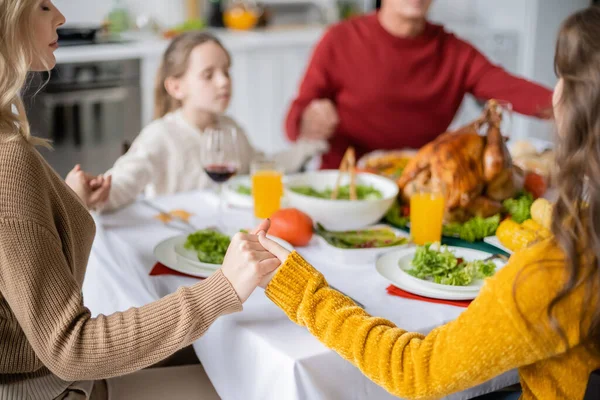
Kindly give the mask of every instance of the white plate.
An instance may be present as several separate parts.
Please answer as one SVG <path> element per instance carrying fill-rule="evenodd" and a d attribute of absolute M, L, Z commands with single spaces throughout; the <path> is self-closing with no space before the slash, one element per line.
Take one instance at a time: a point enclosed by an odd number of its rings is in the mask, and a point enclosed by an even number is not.
<path fill-rule="evenodd" d="M 442 285 L 416 278 L 403 271 L 399 264 L 402 259 L 404 268 L 410 268 L 410 263 L 416 251 L 416 247 L 411 247 L 384 254 L 377 259 L 376 268 L 380 275 L 402 290 L 418 295 L 431 298 L 449 300 L 472 300 L 477 296 L 483 284 L 483 281 L 476 281 L 472 285 L 465 287 L 461 287 L 446 285 Z M 447 247 L 458 257 L 470 261 L 487 258 L 491 255 L 488 253 L 466 248 L 454 247 Z M 496 262 L 497 270 L 504 265 L 500 262 Z"/>
<path fill-rule="evenodd" d="M 495 236 L 491 236 L 484 238 L 483 241 L 504 251 L 509 254 L 513 254 L 513 251 L 512 251 L 504 246 L 502 244 L 499 239 Z"/>
<path fill-rule="evenodd" d="M 341 265 L 356 264 L 370 264 L 376 261 L 377 257 L 382 254 L 399 249 L 404 248 L 410 245 L 410 235 L 405 232 L 386 225 L 376 225 L 365 229 L 383 227 L 391 228 L 395 232 L 397 236 L 405 237 L 409 240 L 406 244 L 402 245 L 380 248 L 350 249 L 344 249 L 336 247 L 328 243 L 324 238 L 317 234 L 315 235 L 321 248 L 327 253 L 327 257 L 331 257 L 335 262 Z"/>
<path fill-rule="evenodd" d="M 453 292 L 478 293 L 483 285 L 483 280 L 479 279 L 473 281 L 470 285 L 464 286 L 457 286 L 440 284 L 430 281 L 420 279 L 409 274 L 407 271 L 413 268 L 412 263 L 416 250 L 412 249 L 411 250 L 400 256 L 397 262 L 402 274 L 406 274 L 405 279 L 412 280 L 414 284 L 428 287 L 437 290 L 441 290 Z M 449 247 L 447 248 L 459 258 L 463 258 L 466 262 L 484 259 L 490 256 L 488 253 L 482 252 L 476 250 L 457 247 Z M 498 260 L 494 260 L 497 270 L 506 264 Z"/>
<path fill-rule="evenodd" d="M 213 264 L 199 261 L 198 259 L 197 252 L 185 248 L 184 245 L 187 239 L 187 235 L 180 235 L 175 243 L 174 241 L 174 250 L 179 261 L 184 263 L 188 263 L 202 269 L 211 270 L 215 270 L 219 268 L 222 264 Z"/>
<path fill-rule="evenodd" d="M 171 269 L 196 277 L 205 278 L 211 275 L 215 272 L 215 268 L 202 268 L 186 262 L 181 257 L 177 257 L 175 250 L 175 246 L 185 242 L 187 236 L 175 236 L 177 237 L 172 237 L 161 242 L 155 247 L 154 252 L 156 260 Z"/>
<path fill-rule="evenodd" d="M 195 256 L 195 252 L 191 252 L 178 254 L 176 249 L 181 248 L 187 239 L 187 235 L 181 235 L 169 238 L 161 242 L 155 247 L 154 252 L 155 258 L 161 263 L 169 268 L 182 273 L 202 278 L 206 278 L 216 271 L 221 265 L 202 263 Z M 268 237 L 275 241 L 288 250 L 293 251 L 294 247 L 287 242 L 279 238 L 268 235 Z"/>

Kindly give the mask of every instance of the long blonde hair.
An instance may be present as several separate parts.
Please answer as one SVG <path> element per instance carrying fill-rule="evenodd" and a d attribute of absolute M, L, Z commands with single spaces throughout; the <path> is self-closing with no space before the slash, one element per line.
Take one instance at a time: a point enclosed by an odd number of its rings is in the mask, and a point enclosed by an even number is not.
<path fill-rule="evenodd" d="M 165 81 L 170 77 L 181 78 L 188 69 L 190 54 L 199 45 L 209 42 L 213 42 L 220 46 L 226 53 L 231 62 L 231 56 L 219 40 L 214 36 L 206 32 L 188 32 L 180 35 L 173 39 L 163 56 L 160 68 L 156 76 L 155 89 L 155 97 L 154 118 L 158 119 L 171 112 L 181 107 L 181 102 L 169 95 L 165 87 Z"/>
<path fill-rule="evenodd" d="M 23 137 L 29 144 L 49 146 L 48 141 L 32 136 L 21 97 L 20 92 L 26 82 L 29 67 L 31 62 L 36 56 L 33 35 L 33 30 L 30 23 L 33 12 L 39 0 L 0 0 L 0 142 L 12 141 Z"/>

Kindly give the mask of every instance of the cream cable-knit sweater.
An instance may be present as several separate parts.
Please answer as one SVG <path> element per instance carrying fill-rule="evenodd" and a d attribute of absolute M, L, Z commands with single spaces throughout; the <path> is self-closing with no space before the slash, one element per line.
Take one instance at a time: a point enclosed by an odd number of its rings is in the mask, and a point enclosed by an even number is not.
<path fill-rule="evenodd" d="M 117 160 L 113 168 L 105 174 L 112 175 L 112 186 L 108 202 L 103 208 L 105 212 L 130 204 L 142 193 L 149 197 L 172 194 L 205 188 L 212 183 L 203 170 L 201 159 L 201 132 L 184 119 L 182 112 L 177 110 L 149 124 L 138 136 L 127 153 Z M 324 141 L 305 141 L 301 140 L 293 144 L 291 149 L 274 155 L 274 159 L 288 173 L 297 171 L 307 159 L 326 151 L 329 145 Z M 240 158 L 240 174 L 247 174 L 252 160 L 261 155 L 250 143 L 243 129 L 230 118 L 224 116 L 219 119 L 219 126 L 236 127 L 238 142 L 238 154 Z"/>

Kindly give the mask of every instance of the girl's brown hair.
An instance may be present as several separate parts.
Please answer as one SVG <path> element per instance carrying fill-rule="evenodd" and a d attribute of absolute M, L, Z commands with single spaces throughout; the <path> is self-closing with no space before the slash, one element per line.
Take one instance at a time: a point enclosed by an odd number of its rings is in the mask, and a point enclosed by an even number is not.
<path fill-rule="evenodd" d="M 587 298 L 584 302 L 591 314 L 591 325 L 582 329 L 583 341 L 591 345 L 597 350 L 600 342 L 600 308 L 597 304 L 597 292 L 600 282 L 600 77 L 600 7 L 594 6 L 578 12 L 567 19 L 562 25 L 556 46 L 555 69 L 557 74 L 563 81 L 562 93 L 559 99 L 559 142 L 557 148 L 556 162 L 559 167 L 555 180 L 559 195 L 553 211 L 552 230 L 556 241 L 564 252 L 568 278 L 563 288 L 549 305 L 548 314 L 556 330 L 567 340 L 565 332 L 558 324 L 554 316 L 554 310 L 561 301 L 574 291 L 584 286 Z"/>
<path fill-rule="evenodd" d="M 170 96 L 165 87 L 165 81 L 170 77 L 180 78 L 184 75 L 188 67 L 191 52 L 198 46 L 208 42 L 213 42 L 220 46 L 227 54 L 231 60 L 231 57 L 220 41 L 214 36 L 206 32 L 189 32 L 180 35 L 173 39 L 163 56 L 160 68 L 156 76 L 155 89 L 155 96 L 154 119 L 161 118 L 168 113 L 181 107 L 180 101 Z"/>

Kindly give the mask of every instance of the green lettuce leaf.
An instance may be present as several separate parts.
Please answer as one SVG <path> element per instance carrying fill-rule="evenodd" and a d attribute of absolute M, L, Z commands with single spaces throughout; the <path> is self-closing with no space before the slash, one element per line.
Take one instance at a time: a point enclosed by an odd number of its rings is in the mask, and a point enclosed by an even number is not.
<path fill-rule="evenodd" d="M 530 214 L 531 206 L 534 201 L 533 196 L 531 193 L 524 191 L 514 199 L 508 199 L 503 202 L 504 207 L 513 220 L 518 223 L 521 223 L 531 218 L 531 212 Z"/>
<path fill-rule="evenodd" d="M 498 214 L 488 218 L 476 217 L 473 218 L 464 223 L 452 223 L 446 224 L 443 228 L 443 235 L 457 237 L 469 242 L 474 242 L 482 239 L 488 236 L 493 236 L 498 228 L 500 221 L 500 215 Z"/>

